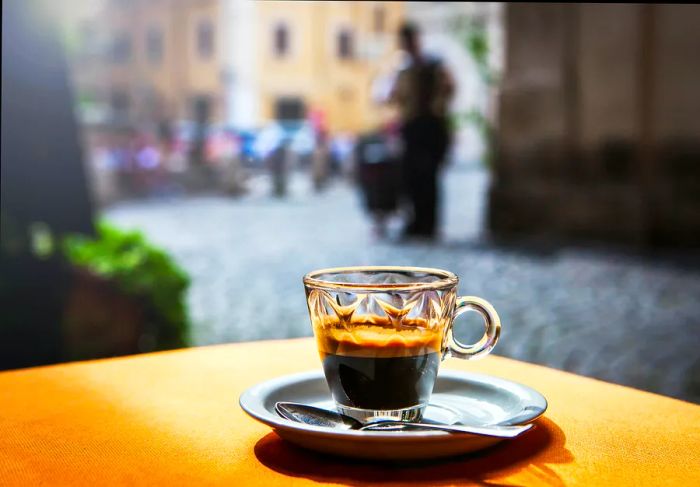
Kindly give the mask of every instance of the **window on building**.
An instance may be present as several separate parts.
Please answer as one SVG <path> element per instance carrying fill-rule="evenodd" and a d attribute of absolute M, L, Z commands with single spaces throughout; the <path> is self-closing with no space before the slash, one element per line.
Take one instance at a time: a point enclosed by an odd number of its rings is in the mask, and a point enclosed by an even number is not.
<path fill-rule="evenodd" d="M 337 42 L 337 54 L 340 59 L 352 59 L 354 56 L 354 45 L 352 32 L 348 29 L 343 29 L 338 33 Z"/>
<path fill-rule="evenodd" d="M 146 53 L 149 63 L 156 65 L 161 63 L 163 55 L 163 36 L 161 30 L 156 27 L 150 27 L 147 32 L 146 37 Z"/>
<path fill-rule="evenodd" d="M 280 24 L 275 27 L 274 32 L 274 37 L 273 41 L 274 49 L 274 53 L 276 57 L 281 58 L 286 57 L 289 53 L 289 31 L 287 25 L 283 24 Z"/>
<path fill-rule="evenodd" d="M 197 29 L 196 43 L 197 45 L 197 52 L 202 59 L 208 59 L 212 57 L 214 50 L 214 28 L 210 20 L 204 20 L 199 23 Z"/>
<path fill-rule="evenodd" d="M 119 32 L 114 35 L 111 45 L 110 54 L 111 61 L 115 64 L 123 64 L 131 60 L 132 46 L 131 39 L 127 33 L 123 32 Z"/>
<path fill-rule="evenodd" d="M 386 22 L 385 13 L 386 15 L 384 6 L 380 5 L 374 9 L 373 16 L 373 25 L 375 33 L 383 33 L 385 30 L 385 20 Z"/>

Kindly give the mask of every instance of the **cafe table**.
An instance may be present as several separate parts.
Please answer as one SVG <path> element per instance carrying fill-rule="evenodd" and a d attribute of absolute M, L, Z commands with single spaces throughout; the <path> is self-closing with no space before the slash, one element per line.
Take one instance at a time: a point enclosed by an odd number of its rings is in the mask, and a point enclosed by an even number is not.
<path fill-rule="evenodd" d="M 252 385 L 285 374 L 316 369 L 321 365 L 312 338 L 221 345 L 35 368 L 0 373 L 0 486 L 71 485 L 226 485 L 230 486 L 406 484 L 417 485 L 663 485 L 700 486 L 700 406 L 556 370 L 496 356 L 469 362 L 453 359 L 443 362 L 445 368 L 490 374 L 525 384 L 543 393 L 550 405 L 531 432 L 476 453 L 445 460 L 396 463 L 351 460 L 308 452 L 282 440 L 271 429 L 247 416 L 238 405 L 239 394 Z"/>

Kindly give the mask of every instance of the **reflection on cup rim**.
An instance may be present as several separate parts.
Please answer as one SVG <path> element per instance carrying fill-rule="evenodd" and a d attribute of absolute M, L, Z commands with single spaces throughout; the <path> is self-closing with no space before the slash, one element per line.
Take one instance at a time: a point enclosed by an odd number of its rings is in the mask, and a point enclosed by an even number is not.
<path fill-rule="evenodd" d="M 357 266 L 353 267 L 340 267 L 320 269 L 307 273 L 303 279 L 304 284 L 309 287 L 330 290 L 341 290 L 345 289 L 353 291 L 381 291 L 436 290 L 448 289 L 457 285 L 459 278 L 452 272 L 440 269 L 434 268 L 403 266 Z M 360 282 L 356 283 L 336 281 L 317 277 L 326 274 L 337 274 L 360 273 L 365 272 L 369 273 L 376 272 L 393 272 L 405 274 L 416 273 L 426 274 L 439 278 L 431 282 L 387 283 L 380 283 Z"/>

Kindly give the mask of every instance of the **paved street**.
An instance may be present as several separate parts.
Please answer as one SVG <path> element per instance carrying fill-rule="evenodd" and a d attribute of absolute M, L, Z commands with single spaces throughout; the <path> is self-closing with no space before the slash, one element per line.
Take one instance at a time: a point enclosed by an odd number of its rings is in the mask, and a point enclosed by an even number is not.
<path fill-rule="evenodd" d="M 251 182 L 251 192 L 238 200 L 215 195 L 173 200 L 162 199 L 123 203 L 108 209 L 106 216 L 122 227 L 142 229 L 152 241 L 166 247 L 193 278 L 188 301 L 194 325 L 193 336 L 195 345 L 311 335 L 300 276 L 315 268 L 346 265 L 391 264 L 437 267 L 452 270 L 461 277 L 460 294 L 477 295 L 490 300 L 502 316 L 503 332 L 495 353 L 661 393 L 700 402 L 700 271 L 696 265 L 662 256 L 653 258 L 626 251 L 568 247 L 551 251 L 534 247 L 488 245 L 480 236 L 487 177 L 482 170 L 459 168 L 445 175 L 445 232 L 440 244 L 376 242 L 372 236 L 356 190 L 340 181 L 321 194 L 312 194 L 305 175 L 295 175 L 288 198 L 279 201 L 270 197 L 269 182 L 261 176 Z"/>

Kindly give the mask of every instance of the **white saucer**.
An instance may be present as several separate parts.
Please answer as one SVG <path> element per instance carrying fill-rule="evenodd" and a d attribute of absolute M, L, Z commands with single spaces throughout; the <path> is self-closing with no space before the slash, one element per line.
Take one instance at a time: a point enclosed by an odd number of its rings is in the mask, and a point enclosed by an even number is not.
<path fill-rule="evenodd" d="M 277 401 L 297 402 L 334 410 L 334 406 L 322 371 L 313 371 L 280 377 L 255 385 L 242 394 L 239 401 L 243 410 L 254 418 L 272 427 L 282 438 L 308 449 L 355 458 L 404 460 L 437 458 L 462 454 L 485 448 L 498 443 L 502 439 L 433 431 L 351 431 L 308 425 L 283 419 L 273 410 Z M 448 424 L 483 425 L 507 425 L 528 423 L 543 414 L 547 407 L 547 401 L 540 393 L 524 385 L 488 375 L 445 370 L 440 372 L 428 407 L 424 416 L 425 421 Z"/>

